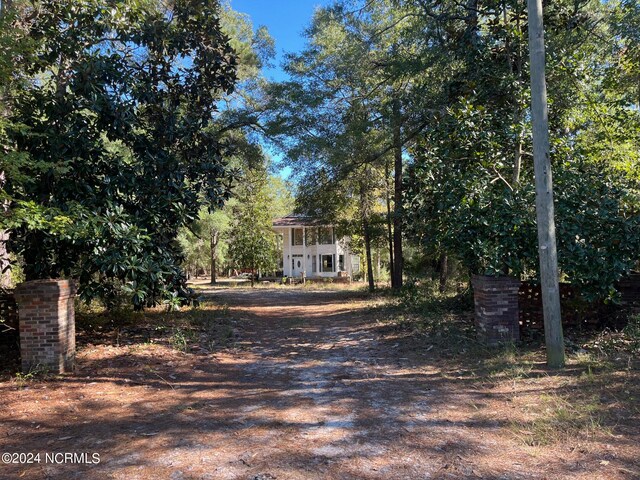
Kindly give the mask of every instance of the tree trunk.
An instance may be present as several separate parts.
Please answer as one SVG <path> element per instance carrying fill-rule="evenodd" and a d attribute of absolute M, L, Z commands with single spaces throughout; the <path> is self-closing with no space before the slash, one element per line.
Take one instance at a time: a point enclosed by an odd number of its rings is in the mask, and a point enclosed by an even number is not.
<path fill-rule="evenodd" d="M 439 289 L 440 293 L 444 293 L 446 290 L 446 286 L 448 278 L 448 257 L 446 253 L 442 253 L 440 257 L 439 264 Z"/>
<path fill-rule="evenodd" d="M 210 252 L 211 270 L 211 278 L 210 283 L 214 285 L 217 281 L 216 272 L 217 274 L 217 249 L 219 233 L 216 231 L 212 231 L 211 234 Z"/>
<path fill-rule="evenodd" d="M 466 24 L 467 22 L 467 33 L 470 43 L 475 47 L 478 41 L 478 0 L 468 0 L 466 5 L 467 13 Z"/>
<path fill-rule="evenodd" d="M 363 221 L 363 231 L 365 246 L 366 257 L 367 267 L 367 274 L 369 290 L 372 293 L 375 289 L 375 285 L 373 273 L 373 266 L 371 248 L 371 244 L 370 229 L 369 224 L 366 218 Z"/>
<path fill-rule="evenodd" d="M 536 210 L 538 233 L 540 268 L 547 360 L 547 364 L 553 368 L 562 368 L 565 362 L 563 334 L 561 318 L 559 287 L 559 276 L 557 260 L 552 179 L 550 156 L 547 99 L 545 75 L 545 53 L 542 0 L 528 0 L 529 34 L 531 69 L 531 83 L 533 143 L 536 195 Z"/>
<path fill-rule="evenodd" d="M 391 283 L 394 284 L 394 251 L 393 234 L 392 223 L 391 200 L 390 171 L 389 162 L 385 160 L 385 196 L 387 212 L 386 225 L 387 223 L 387 231 L 389 255 L 389 268 Z"/>
<path fill-rule="evenodd" d="M 522 157 L 523 150 L 522 147 L 522 137 L 518 132 L 517 136 L 515 148 L 514 170 L 513 173 L 512 182 L 515 189 L 515 185 L 519 183 L 521 171 Z"/>
<path fill-rule="evenodd" d="M 8 254 L 6 245 L 9 239 L 10 234 L 8 230 L 0 230 L 0 288 L 11 288 L 11 268 L 10 259 Z M 7 11 L 12 8 L 12 0 L 0 0 L 0 17 L 4 16 Z M 4 170 L 0 174 L 0 188 L 3 187 L 6 179 Z M 6 104 L 4 94 L 0 100 L 1 108 L 6 108 Z M 7 201 L 1 206 L 6 215 L 9 206 Z M 9 114 L 5 110 L 2 115 Z"/>
<path fill-rule="evenodd" d="M 8 230 L 0 230 L 0 288 L 11 288 L 11 267 L 10 260 L 6 245 L 9 239 L 10 234 Z M 5 179 L 5 173 L 0 171 L 0 189 L 4 187 Z M 5 214 L 9 207 L 8 202 L 4 202 L 1 208 Z"/>
<path fill-rule="evenodd" d="M 519 126 L 523 123 L 524 117 L 524 112 L 520 103 L 523 87 L 523 68 L 521 43 L 518 40 L 516 56 L 512 69 L 515 68 L 517 81 L 517 90 L 514 109 L 514 123 L 517 127 L 516 138 L 513 179 L 514 188 L 519 183 L 522 169 L 523 145 L 523 129 Z M 516 31 L 520 34 L 522 33 L 519 8 L 516 17 Z M 510 48 L 508 53 L 511 58 L 511 53 Z M 505 7 L 505 20 L 506 18 L 506 5 Z M 508 61 L 511 63 L 511 59 Z"/>
<path fill-rule="evenodd" d="M 400 102 L 396 98 L 393 103 L 393 124 L 394 166 L 394 208 L 393 231 L 393 256 L 394 263 L 392 288 L 399 289 L 402 287 L 403 279 L 403 255 L 402 246 L 403 192 L 403 181 L 402 177 L 403 173 L 402 147 L 401 128 L 401 119 Z"/>

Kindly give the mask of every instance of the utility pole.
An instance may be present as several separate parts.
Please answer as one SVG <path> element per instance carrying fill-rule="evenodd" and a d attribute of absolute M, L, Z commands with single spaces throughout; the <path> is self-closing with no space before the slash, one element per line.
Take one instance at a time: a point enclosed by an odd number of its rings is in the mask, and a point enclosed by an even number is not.
<path fill-rule="evenodd" d="M 536 206 L 541 284 L 543 307 L 545 336 L 548 366 L 552 368 L 563 368 L 565 361 L 564 344 L 561 317 L 559 287 L 559 280 L 554 213 L 553 188 L 550 155 L 547 96 L 545 76 L 545 51 L 542 0 L 528 0 L 529 38 L 532 111 L 534 164 L 536 193 Z"/>

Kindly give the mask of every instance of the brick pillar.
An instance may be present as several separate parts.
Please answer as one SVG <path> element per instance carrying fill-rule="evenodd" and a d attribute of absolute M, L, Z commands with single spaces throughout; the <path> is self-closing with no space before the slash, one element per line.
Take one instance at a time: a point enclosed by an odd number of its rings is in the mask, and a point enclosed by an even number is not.
<path fill-rule="evenodd" d="M 520 338 L 518 295 L 520 280 L 510 277 L 494 277 L 473 275 L 472 282 L 474 291 L 475 321 L 479 340 L 491 346 L 495 346 L 501 343 L 517 342 Z"/>
<path fill-rule="evenodd" d="M 75 327 L 74 306 L 75 286 L 72 280 L 58 280 L 52 279 L 31 281 L 19 284 L 15 290 L 15 296 L 18 307 L 20 342 L 22 369 L 26 371 L 37 366 L 43 366 L 56 373 L 62 373 L 73 369 L 75 354 Z"/>

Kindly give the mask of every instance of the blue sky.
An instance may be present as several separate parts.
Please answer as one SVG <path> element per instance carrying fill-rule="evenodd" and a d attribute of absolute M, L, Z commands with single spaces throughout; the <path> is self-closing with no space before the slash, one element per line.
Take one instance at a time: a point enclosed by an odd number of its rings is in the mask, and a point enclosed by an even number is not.
<path fill-rule="evenodd" d="M 276 57 L 272 68 L 265 69 L 264 74 L 269 79 L 278 81 L 285 80 L 288 76 L 281 70 L 281 65 L 285 52 L 294 52 L 302 50 L 306 41 L 301 34 L 310 22 L 316 7 L 330 4 L 332 0 L 231 0 L 231 7 L 236 11 L 248 14 L 255 28 L 262 25 L 266 26 L 275 41 Z M 284 178 L 288 178 L 292 172 L 289 167 L 279 169 L 277 174 Z M 277 164 L 282 158 L 280 153 L 267 149 Z"/>
<path fill-rule="evenodd" d="M 286 78 L 280 67 L 284 52 L 292 52 L 301 50 L 305 44 L 301 33 L 309 23 L 316 6 L 327 5 L 332 2 L 328 0 L 231 0 L 231 5 L 234 10 L 248 14 L 251 18 L 255 28 L 261 25 L 265 25 L 275 40 L 277 55 L 274 68 L 264 71 L 268 79 L 281 80 Z"/>

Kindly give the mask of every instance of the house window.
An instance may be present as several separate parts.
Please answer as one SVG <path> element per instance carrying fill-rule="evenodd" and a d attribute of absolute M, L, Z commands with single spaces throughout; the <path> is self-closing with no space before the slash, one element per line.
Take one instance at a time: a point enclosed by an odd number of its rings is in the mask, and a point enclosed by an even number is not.
<path fill-rule="evenodd" d="M 316 273 L 317 271 L 317 258 L 314 254 L 312 257 L 312 273 Z"/>
<path fill-rule="evenodd" d="M 334 272 L 334 255 L 320 255 L 321 269 L 322 272 Z"/>
<path fill-rule="evenodd" d="M 318 230 L 315 228 L 307 228 L 305 232 L 306 234 L 306 244 L 307 246 L 312 245 L 316 245 L 318 242 Z"/>
<path fill-rule="evenodd" d="M 338 260 L 339 271 L 345 271 L 345 261 L 344 263 L 345 258 L 344 255 L 339 255 L 339 262 Z"/>
<path fill-rule="evenodd" d="M 320 227 L 318 230 L 319 244 L 323 245 L 332 244 L 334 243 L 333 232 L 333 228 L 331 227 Z"/>
<path fill-rule="evenodd" d="M 301 228 L 293 228 L 292 231 L 292 246 L 302 246 L 303 244 L 303 229 Z"/>

